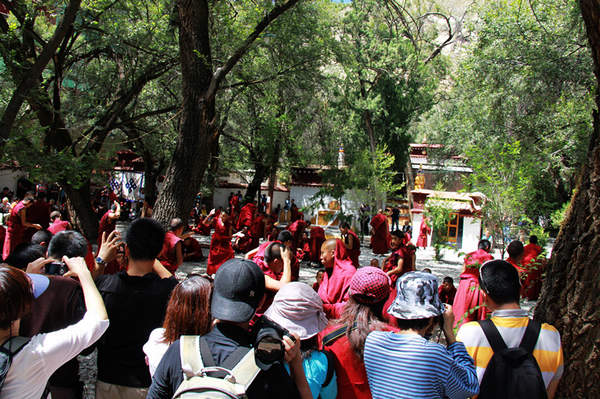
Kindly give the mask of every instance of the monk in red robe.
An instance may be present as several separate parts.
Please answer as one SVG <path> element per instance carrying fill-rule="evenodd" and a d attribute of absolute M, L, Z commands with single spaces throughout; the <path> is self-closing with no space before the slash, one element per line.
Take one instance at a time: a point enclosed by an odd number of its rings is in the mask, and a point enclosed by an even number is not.
<path fill-rule="evenodd" d="M 234 257 L 234 251 L 231 245 L 232 224 L 231 219 L 226 213 L 221 211 L 214 219 L 214 231 L 211 242 L 207 266 L 207 274 L 213 275 L 224 262 Z"/>
<path fill-rule="evenodd" d="M 525 270 L 522 266 L 522 262 L 524 253 L 524 247 L 521 241 L 515 240 L 510 242 L 506 249 L 509 257 L 505 260 L 515 267 L 519 274 L 520 279 L 522 284 L 525 278 Z"/>
<path fill-rule="evenodd" d="M 310 261 L 310 240 L 307 232 L 305 230 L 302 235 L 300 246 L 297 248 L 297 252 L 296 257 L 302 261 Z"/>
<path fill-rule="evenodd" d="M 419 234 L 416 245 L 419 249 L 419 247 L 426 248 L 428 245 L 428 235 L 432 232 L 431 228 L 428 223 L 429 218 L 426 216 L 424 216 L 420 226 Z"/>
<path fill-rule="evenodd" d="M 524 246 L 523 259 L 521 263 L 524 270 L 525 277 L 521 292 L 522 296 L 531 300 L 537 300 L 541 287 L 542 279 L 541 279 L 543 270 L 545 266 L 545 259 L 540 256 L 542 253 L 542 249 L 538 244 L 538 239 L 536 235 L 531 235 L 528 244 Z"/>
<path fill-rule="evenodd" d="M 187 236 L 184 233 L 183 240 L 183 255 L 184 261 L 190 261 L 194 262 L 203 261 L 205 258 L 202 251 L 202 247 L 198 240 L 197 240 L 191 236 Z"/>
<path fill-rule="evenodd" d="M 249 248 L 245 252 L 246 252 L 259 246 L 260 240 L 264 235 L 265 225 L 264 216 L 261 212 L 257 212 L 256 216 L 255 216 L 249 229 L 249 233 L 251 240 Z"/>
<path fill-rule="evenodd" d="M 115 200 L 110 210 L 105 213 L 100 220 L 99 225 L 98 236 L 97 241 L 98 247 L 98 251 L 100 250 L 102 243 L 102 234 L 105 233 L 107 238 L 111 232 L 115 230 L 117 221 L 120 217 L 121 208 L 119 203 Z"/>
<path fill-rule="evenodd" d="M 257 207 L 255 202 L 249 202 L 241 208 L 239 218 L 236 226 L 237 230 L 241 230 L 245 226 L 249 228 L 252 224 L 252 222 L 255 216 Z"/>
<path fill-rule="evenodd" d="M 320 259 L 321 246 L 326 239 L 325 232 L 323 228 L 315 225 L 310 227 L 310 262 L 318 263 Z"/>
<path fill-rule="evenodd" d="M 372 228 L 371 231 L 371 246 L 373 253 L 378 254 L 384 254 L 388 252 L 390 241 L 388 222 L 387 217 L 382 210 L 378 210 L 380 211 L 371 219 L 370 224 Z"/>
<path fill-rule="evenodd" d="M 233 234 L 233 242 L 232 247 L 235 252 L 246 253 L 250 251 L 255 248 L 251 248 L 252 238 L 249 233 L 249 229 L 245 226 L 244 226 L 241 231 L 237 232 L 238 233 Z"/>
<path fill-rule="evenodd" d="M 43 227 L 41 229 L 47 229 L 49 225 L 50 217 L 50 206 L 46 200 L 45 195 L 38 194 L 37 198 L 34 200 L 32 205 L 28 207 L 26 212 L 27 216 L 27 221 L 31 224 L 37 224 Z M 27 228 L 25 235 L 25 241 L 30 241 L 32 236 L 38 230 L 34 228 Z"/>
<path fill-rule="evenodd" d="M 290 232 L 286 230 L 282 230 L 275 238 L 276 239 L 264 242 L 259 247 L 252 250 L 245 255 L 245 259 L 251 260 L 261 267 L 263 271 L 267 270 L 264 260 L 265 249 L 273 242 L 277 242 L 282 244 L 292 252 L 291 265 L 292 281 L 298 281 L 299 277 L 300 263 L 294 253 L 293 250 L 292 236 Z"/>
<path fill-rule="evenodd" d="M 173 274 L 183 262 L 183 244 L 181 236 L 182 236 L 185 226 L 183 222 L 180 218 L 173 218 L 170 223 L 169 230 L 166 232 L 162 249 L 157 258 L 166 269 Z"/>
<path fill-rule="evenodd" d="M 300 212 L 299 211 L 294 199 L 291 200 L 290 211 L 290 222 L 292 222 L 292 223 L 299 219 Z"/>
<path fill-rule="evenodd" d="M 356 268 L 360 267 L 359 261 L 360 251 L 360 242 L 359 238 L 357 234 L 351 230 L 350 226 L 347 222 L 343 222 L 340 226 L 340 230 L 342 237 L 342 241 L 344 245 L 348 257 Z"/>
<path fill-rule="evenodd" d="M 282 286 L 292 281 L 292 263 L 294 256 L 291 250 L 281 243 L 277 241 L 269 243 L 261 249 L 262 256 L 256 259 L 255 263 L 259 265 L 263 271 L 265 276 L 265 298 L 263 302 L 256 311 L 258 315 L 263 314 L 271 304 L 275 295 Z"/>
<path fill-rule="evenodd" d="M 58 211 L 53 211 L 50 215 L 51 224 L 49 225 L 48 229 L 53 235 L 61 231 L 64 231 L 70 229 L 70 222 L 61 220 L 61 213 Z"/>
<path fill-rule="evenodd" d="M 455 315 L 454 328 L 459 327 L 463 324 L 471 321 L 482 320 L 486 318 L 487 310 L 484 306 L 484 295 L 479 286 L 479 268 L 486 262 L 494 258 L 490 253 L 491 245 L 490 241 L 484 239 L 479 241 L 478 250 L 468 253 L 464 258 L 464 266 L 463 271 L 460 276 L 460 280 L 453 304 L 453 311 Z M 468 311 L 475 309 L 472 313 Z"/>
<path fill-rule="evenodd" d="M 33 228 L 39 231 L 42 227 L 38 224 L 34 224 L 27 222 L 26 209 L 32 205 L 33 201 L 33 197 L 31 195 L 27 195 L 24 199 L 16 204 L 11 210 L 6 223 L 7 227 L 3 247 L 3 259 L 6 259 L 8 256 L 17 245 L 24 242 L 24 236 L 26 228 Z"/>
<path fill-rule="evenodd" d="M 335 248 L 343 246 L 342 240 L 334 239 L 329 239 L 322 244 L 321 251 L 321 262 L 325 269 L 323 279 L 318 289 L 318 293 L 323 302 L 323 308 L 326 314 L 329 319 L 336 319 L 340 318 L 345 304 L 349 298 L 349 288 L 352 277 L 356 271 L 350 260 L 342 260 L 337 258 L 335 254 L 341 251 Z"/>
<path fill-rule="evenodd" d="M 298 219 L 289 225 L 288 228 L 293 237 L 293 248 L 295 249 L 301 247 L 301 241 L 302 235 L 305 230 L 310 224 L 302 219 Z"/>

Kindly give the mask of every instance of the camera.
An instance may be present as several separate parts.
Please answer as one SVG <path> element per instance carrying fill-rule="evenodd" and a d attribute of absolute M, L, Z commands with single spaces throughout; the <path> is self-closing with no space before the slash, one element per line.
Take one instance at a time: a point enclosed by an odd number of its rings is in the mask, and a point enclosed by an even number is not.
<path fill-rule="evenodd" d="M 49 263 L 45 265 L 45 274 L 50 275 L 59 275 L 61 276 L 67 272 L 67 268 L 65 264 L 66 263 L 56 261 L 55 262 Z"/>
<path fill-rule="evenodd" d="M 257 362 L 262 369 L 267 369 L 276 362 L 282 362 L 284 358 L 285 349 L 282 337 L 287 336 L 295 342 L 293 335 L 286 329 L 263 315 L 260 318 L 255 325 L 256 338 L 254 347 L 255 351 L 255 358 Z"/>

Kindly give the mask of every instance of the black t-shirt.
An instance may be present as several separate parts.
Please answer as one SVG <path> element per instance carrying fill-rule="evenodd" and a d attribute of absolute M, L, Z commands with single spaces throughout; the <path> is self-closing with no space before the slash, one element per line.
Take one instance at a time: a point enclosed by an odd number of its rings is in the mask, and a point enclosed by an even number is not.
<path fill-rule="evenodd" d="M 153 377 L 151 386 L 146 399 L 170 399 L 183 381 L 183 374 L 181 366 L 180 349 L 180 341 L 177 340 L 170 346 L 159 364 Z M 275 364 L 269 370 L 260 372 L 246 392 L 248 399 L 278 398 L 291 399 L 300 398 L 299 393 L 292 378 L 281 364 Z M 250 348 L 253 342 L 251 335 L 239 327 L 219 322 L 210 332 L 203 336 L 211 351 L 216 365 L 220 366 L 234 350 L 241 346 Z"/>
<path fill-rule="evenodd" d="M 142 347 L 147 341 L 152 330 L 161 326 L 163 321 L 167 303 L 172 290 L 178 282 L 175 278 L 162 279 L 154 273 L 149 273 L 143 276 L 130 276 L 123 271 L 113 275 L 102 275 L 97 278 L 96 284 L 104 300 L 110 322 L 109 327 L 98 343 L 98 380 L 108 383 L 132 387 L 149 387 L 151 380 Z"/>

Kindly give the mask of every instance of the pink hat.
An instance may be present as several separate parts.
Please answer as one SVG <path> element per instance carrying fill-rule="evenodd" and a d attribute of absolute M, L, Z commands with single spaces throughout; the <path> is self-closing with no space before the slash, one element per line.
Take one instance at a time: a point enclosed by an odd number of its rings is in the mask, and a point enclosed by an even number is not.
<path fill-rule="evenodd" d="M 323 304 L 321 299 L 314 289 L 305 283 L 297 282 L 292 282 L 283 286 L 276 294 L 271 305 L 265 313 L 268 318 L 297 335 L 303 340 L 313 337 L 321 331 L 327 326 L 327 319 L 323 310 Z"/>
<path fill-rule="evenodd" d="M 370 304 L 377 303 L 387 299 L 389 297 L 391 281 L 388 275 L 380 269 L 372 266 L 366 266 L 358 269 L 350 281 L 349 293 L 358 303 Z"/>

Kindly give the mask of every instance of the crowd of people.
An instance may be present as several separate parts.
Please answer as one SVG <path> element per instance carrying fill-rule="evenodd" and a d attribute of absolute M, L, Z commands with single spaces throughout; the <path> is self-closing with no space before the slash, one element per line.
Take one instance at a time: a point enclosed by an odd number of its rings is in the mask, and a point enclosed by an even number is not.
<path fill-rule="evenodd" d="M 519 305 L 520 297 L 536 297 L 544 266 L 535 235 L 527 246 L 515 241 L 508 246 L 508 260 L 492 259 L 489 240 L 481 240 L 477 251 L 467 254 L 457 290 L 449 277 L 440 284 L 430 270 L 416 270 L 417 250 L 408 232 L 397 224 L 391 233 L 383 211 L 371 218 L 371 248 L 375 254 L 386 254 L 382 263 L 360 264 L 361 241 L 348 223 L 339 225 L 340 238 L 327 238 L 323 229 L 306 221 L 293 201 L 286 205 L 291 216 L 284 231 L 262 201 L 242 203 L 237 195 L 230 196 L 230 208 L 207 212 L 200 207 L 192 212 L 193 226 L 175 217 L 166 228 L 152 218 L 139 218 L 130 223 L 123 236 L 115 228 L 122 209 L 117 201 L 101 216 L 96 253 L 87 239 L 58 214 L 48 215 L 47 228 L 28 220 L 27 211 L 35 199 L 29 193 L 10 210 L 4 244 L 4 262 L 0 267 L 0 398 L 81 398 L 83 390 L 78 374 L 77 354 L 97 350 L 96 398 L 170 398 L 192 392 L 230 392 L 250 398 L 412 398 L 522 397 L 540 393 L 553 397 L 564 368 L 559 333 L 550 325 L 533 322 Z M 185 259 L 202 258 L 202 246 L 190 236 L 194 232 L 212 234 L 206 274 L 177 279 L 174 274 Z M 518 366 L 499 361 L 509 347 L 524 351 L 523 359 L 537 365 L 538 373 L 519 373 Z M 319 263 L 317 282 L 312 286 L 298 281 L 301 261 Z M 510 383 L 500 380 L 508 375 L 517 378 Z M 28 238 L 24 233 L 33 229 L 35 234 Z"/>

